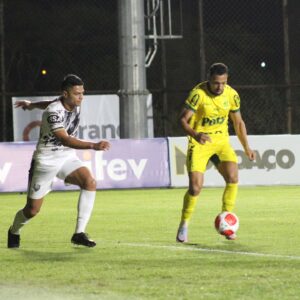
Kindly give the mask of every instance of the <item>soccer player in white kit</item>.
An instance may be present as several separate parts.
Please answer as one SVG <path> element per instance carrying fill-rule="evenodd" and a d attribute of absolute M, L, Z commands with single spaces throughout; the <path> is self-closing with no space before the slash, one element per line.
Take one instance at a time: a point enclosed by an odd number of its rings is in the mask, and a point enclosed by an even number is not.
<path fill-rule="evenodd" d="M 89 247 L 96 247 L 96 242 L 90 239 L 85 231 L 92 212 L 96 193 L 96 182 L 88 168 L 84 166 L 77 156 L 75 149 L 91 149 L 97 151 L 105 151 L 109 149 L 110 145 L 108 141 L 101 141 L 96 143 L 78 139 L 76 135 L 79 124 L 80 110 L 80 106 L 83 99 L 84 89 L 83 81 L 77 75 L 69 74 L 64 79 L 61 87 L 62 95 L 55 100 L 33 103 L 27 100 L 19 101 L 15 102 L 15 107 L 21 107 L 25 110 L 30 110 L 34 108 L 45 109 L 43 113 L 39 139 L 33 156 L 29 173 L 27 200 L 25 207 L 17 212 L 13 222 L 8 231 L 8 240 L 7 244 L 8 248 L 19 248 L 20 244 L 20 229 L 32 218 L 37 215 L 42 205 L 44 196 L 51 190 L 52 183 L 55 177 L 62 179 L 67 183 L 79 186 L 81 190 L 78 202 L 78 210 L 77 221 L 75 231 L 71 239 L 72 243 Z"/>

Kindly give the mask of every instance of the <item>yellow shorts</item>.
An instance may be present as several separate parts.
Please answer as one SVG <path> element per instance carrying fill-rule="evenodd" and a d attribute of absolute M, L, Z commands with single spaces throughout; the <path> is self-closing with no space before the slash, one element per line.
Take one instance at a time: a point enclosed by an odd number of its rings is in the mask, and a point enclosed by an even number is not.
<path fill-rule="evenodd" d="M 228 138 L 222 138 L 211 143 L 207 141 L 204 145 L 197 143 L 189 143 L 188 147 L 187 158 L 186 163 L 187 161 L 187 168 L 188 172 L 193 172 L 195 171 L 204 173 L 206 169 L 207 164 L 212 155 L 217 155 L 221 162 L 228 161 L 237 163 L 237 157 L 235 152 L 230 143 Z"/>

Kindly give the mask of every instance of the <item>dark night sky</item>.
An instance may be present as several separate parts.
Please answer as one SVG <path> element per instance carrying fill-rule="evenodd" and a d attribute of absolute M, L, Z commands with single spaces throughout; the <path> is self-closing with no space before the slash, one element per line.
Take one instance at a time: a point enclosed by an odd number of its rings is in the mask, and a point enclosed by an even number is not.
<path fill-rule="evenodd" d="M 117 1 L 105 1 L 87 0 L 83 1 L 51 0 L 11 0 L 5 2 L 6 67 L 8 75 L 7 90 L 14 92 L 56 90 L 56 86 L 65 72 L 80 73 L 87 81 L 92 90 L 118 90 L 118 36 Z M 204 25 L 207 65 L 218 59 L 225 60 L 236 69 L 232 79 L 237 84 L 264 82 L 264 83 L 283 83 L 283 38 L 281 0 L 254 0 L 245 2 L 238 0 L 221 1 L 217 0 L 204 0 Z M 168 60 L 168 65 L 171 84 L 173 84 L 172 73 L 176 77 L 183 72 L 191 74 L 186 83 L 187 87 L 198 78 L 196 65 L 199 64 L 199 43 L 198 0 L 184 0 L 183 7 L 184 40 L 166 41 Z M 290 41 L 292 73 L 297 74 L 300 69 L 300 59 L 297 53 L 300 45 L 299 35 L 300 29 L 299 21 L 300 1 L 290 0 Z M 160 51 L 152 67 L 148 70 L 149 86 L 160 87 L 157 76 L 161 71 Z M 260 60 L 267 61 L 268 71 L 263 74 L 259 67 Z M 48 76 L 41 76 L 40 71 L 43 67 L 48 70 Z M 241 76 L 246 66 L 250 76 Z M 191 57 L 191 63 L 187 63 L 186 57 Z M 176 10 L 174 16 L 176 22 Z"/>
<path fill-rule="evenodd" d="M 6 88 L 8 95 L 18 95 L 57 94 L 62 77 L 68 73 L 76 73 L 86 81 L 86 90 L 92 93 L 115 93 L 119 90 L 118 27 L 117 0 L 106 1 L 92 0 L 4 0 L 5 46 Z M 235 86 L 280 85 L 285 84 L 282 9 L 282 0 L 253 0 L 249 1 L 231 0 L 204 0 L 204 45 L 206 60 L 206 68 L 215 61 L 222 61 L 229 65 L 231 72 L 230 82 Z M 183 28 L 183 39 L 165 40 L 165 54 L 160 43 L 157 54 L 150 68 L 147 69 L 147 86 L 154 96 L 154 108 L 158 126 L 165 117 L 162 112 L 166 106 L 170 111 L 170 116 L 174 116 L 186 94 L 200 79 L 200 41 L 198 0 L 182 0 Z M 289 0 L 289 31 L 292 84 L 300 84 L 300 57 L 298 53 L 300 48 L 300 0 Z M 241 95 L 250 103 L 255 99 L 262 102 L 273 97 L 280 102 L 282 98 L 282 91 L 257 92 L 244 89 Z M 174 28 L 178 28 L 180 16 L 175 4 L 179 0 L 172 0 L 174 7 L 173 16 Z M 162 58 L 166 54 L 165 87 L 163 85 L 163 69 Z M 173 120 L 169 120 L 171 133 L 178 127 Z M 276 127 L 269 132 L 279 132 L 283 130 Z M 47 70 L 46 77 L 41 74 L 42 68 Z M 260 65 L 263 60 L 267 64 L 264 69 Z M 162 98 L 162 91 L 166 91 L 167 98 Z M 261 128 L 253 128 L 252 132 L 261 131 Z M 293 92 L 293 97 L 298 98 L 297 92 Z M 167 100 L 167 106 L 162 105 Z"/>

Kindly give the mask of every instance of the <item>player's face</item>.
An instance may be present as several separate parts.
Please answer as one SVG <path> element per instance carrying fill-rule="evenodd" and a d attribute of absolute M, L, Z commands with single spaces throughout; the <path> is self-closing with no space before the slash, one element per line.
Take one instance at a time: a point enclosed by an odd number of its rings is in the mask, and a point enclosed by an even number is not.
<path fill-rule="evenodd" d="M 72 108 L 73 108 L 76 106 L 80 106 L 83 99 L 84 91 L 84 87 L 81 85 L 77 85 L 79 86 L 74 86 L 70 88 L 66 91 L 64 91 L 63 95 L 65 99 L 65 103 Z"/>
<path fill-rule="evenodd" d="M 226 74 L 222 74 L 224 75 L 216 75 L 212 76 L 209 80 L 209 87 L 211 92 L 216 95 L 219 95 L 223 93 L 225 86 L 227 83 L 228 75 Z"/>

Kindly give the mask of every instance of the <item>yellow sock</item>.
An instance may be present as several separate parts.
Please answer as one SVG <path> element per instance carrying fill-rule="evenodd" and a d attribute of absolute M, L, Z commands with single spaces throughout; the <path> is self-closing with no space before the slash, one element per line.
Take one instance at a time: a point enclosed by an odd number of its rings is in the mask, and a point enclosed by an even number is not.
<path fill-rule="evenodd" d="M 197 202 L 198 196 L 191 196 L 188 191 L 187 191 L 184 197 L 182 213 L 181 219 L 181 223 L 188 223 L 191 218 L 193 212 L 195 208 Z"/>
<path fill-rule="evenodd" d="M 236 197 L 237 197 L 238 185 L 237 183 L 227 183 L 223 194 L 222 203 L 223 203 L 222 207 L 222 211 L 232 211 L 235 205 Z"/>

